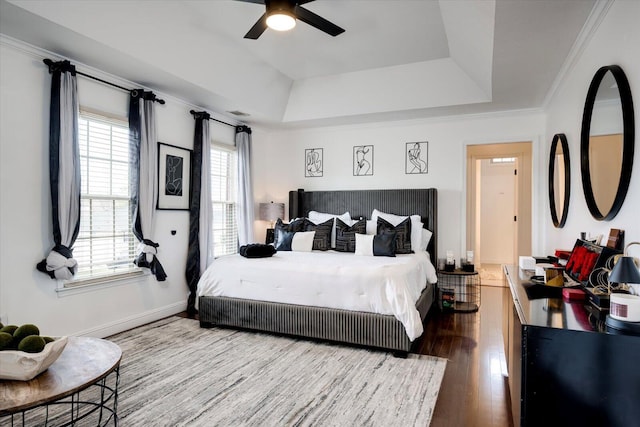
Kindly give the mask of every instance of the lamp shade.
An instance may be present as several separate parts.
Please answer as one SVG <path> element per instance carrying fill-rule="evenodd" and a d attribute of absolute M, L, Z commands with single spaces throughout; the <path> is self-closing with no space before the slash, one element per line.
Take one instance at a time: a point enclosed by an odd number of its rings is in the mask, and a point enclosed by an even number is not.
<path fill-rule="evenodd" d="M 625 256 L 619 258 L 608 277 L 609 283 L 625 283 L 640 284 L 640 273 L 635 264 L 633 257 Z"/>
<path fill-rule="evenodd" d="M 259 220 L 274 222 L 279 218 L 284 218 L 284 203 L 259 203 Z"/>

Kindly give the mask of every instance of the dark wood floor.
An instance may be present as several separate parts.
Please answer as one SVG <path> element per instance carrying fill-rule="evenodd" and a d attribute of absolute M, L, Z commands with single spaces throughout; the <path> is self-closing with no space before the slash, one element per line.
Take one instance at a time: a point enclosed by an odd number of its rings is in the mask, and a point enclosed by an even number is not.
<path fill-rule="evenodd" d="M 417 345 L 417 353 L 447 358 L 448 362 L 432 420 L 431 427 L 453 426 L 458 427 L 509 427 L 513 425 L 510 414 L 507 383 L 503 372 L 505 365 L 502 336 L 502 300 L 507 288 L 483 286 L 481 290 L 481 302 L 479 311 L 475 313 L 449 313 L 433 312 L 426 326 L 424 337 Z"/>
<path fill-rule="evenodd" d="M 507 288 L 482 286 L 480 310 L 475 313 L 444 313 L 434 310 L 430 313 L 423 337 L 416 345 L 416 353 L 436 356 L 449 359 L 430 427 L 512 427 L 506 378 L 503 374 L 505 367 L 502 336 L 502 299 L 506 294 Z M 186 317 L 186 312 L 179 315 Z"/>

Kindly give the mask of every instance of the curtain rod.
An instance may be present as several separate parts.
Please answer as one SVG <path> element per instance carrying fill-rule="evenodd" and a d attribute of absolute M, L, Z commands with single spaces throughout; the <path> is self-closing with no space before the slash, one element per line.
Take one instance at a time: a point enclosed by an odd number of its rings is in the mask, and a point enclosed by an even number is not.
<path fill-rule="evenodd" d="M 76 70 L 76 74 L 82 75 L 83 76 L 100 82 L 122 90 L 127 92 L 131 92 L 131 90 L 108 81 L 99 78 L 82 72 Z M 54 65 L 54 61 L 47 58 L 42 61 L 48 66 Z M 157 98 L 153 100 L 160 104 L 165 105 L 165 100 Z"/>
<path fill-rule="evenodd" d="M 209 120 L 215 121 L 221 123 L 235 128 L 242 125 L 234 125 L 217 119 L 212 117 L 209 117 Z M 194 110 L 190 110 L 190 114 L 195 115 L 197 112 Z"/>

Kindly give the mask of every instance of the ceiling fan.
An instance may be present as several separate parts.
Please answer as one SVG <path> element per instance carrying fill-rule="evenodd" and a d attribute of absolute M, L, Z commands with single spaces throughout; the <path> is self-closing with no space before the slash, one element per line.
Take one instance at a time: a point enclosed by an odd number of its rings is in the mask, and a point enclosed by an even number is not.
<path fill-rule="evenodd" d="M 345 30 L 316 14 L 300 6 L 315 0 L 237 0 L 244 2 L 266 5 L 266 11 L 247 33 L 244 38 L 257 40 L 268 27 L 280 31 L 284 31 L 294 28 L 297 19 L 318 29 L 334 37 L 344 32 Z"/>

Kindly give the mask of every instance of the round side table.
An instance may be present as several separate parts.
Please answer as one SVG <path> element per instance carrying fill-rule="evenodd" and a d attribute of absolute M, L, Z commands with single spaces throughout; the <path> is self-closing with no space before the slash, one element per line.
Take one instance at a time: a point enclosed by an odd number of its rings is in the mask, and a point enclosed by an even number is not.
<path fill-rule="evenodd" d="M 444 311 L 465 312 L 475 312 L 479 310 L 481 298 L 480 293 L 480 287 L 481 283 L 478 271 L 469 272 L 458 269 L 451 272 L 440 270 L 437 271 L 438 279 L 439 303 L 440 308 Z"/>
<path fill-rule="evenodd" d="M 0 420 L 11 418 L 11 425 L 51 425 L 62 426 L 75 425 L 81 420 L 87 425 L 105 426 L 118 424 L 117 409 L 119 370 L 122 352 L 119 346 L 107 340 L 87 337 L 69 337 L 67 345 L 59 357 L 46 371 L 29 381 L 0 380 Z"/>

